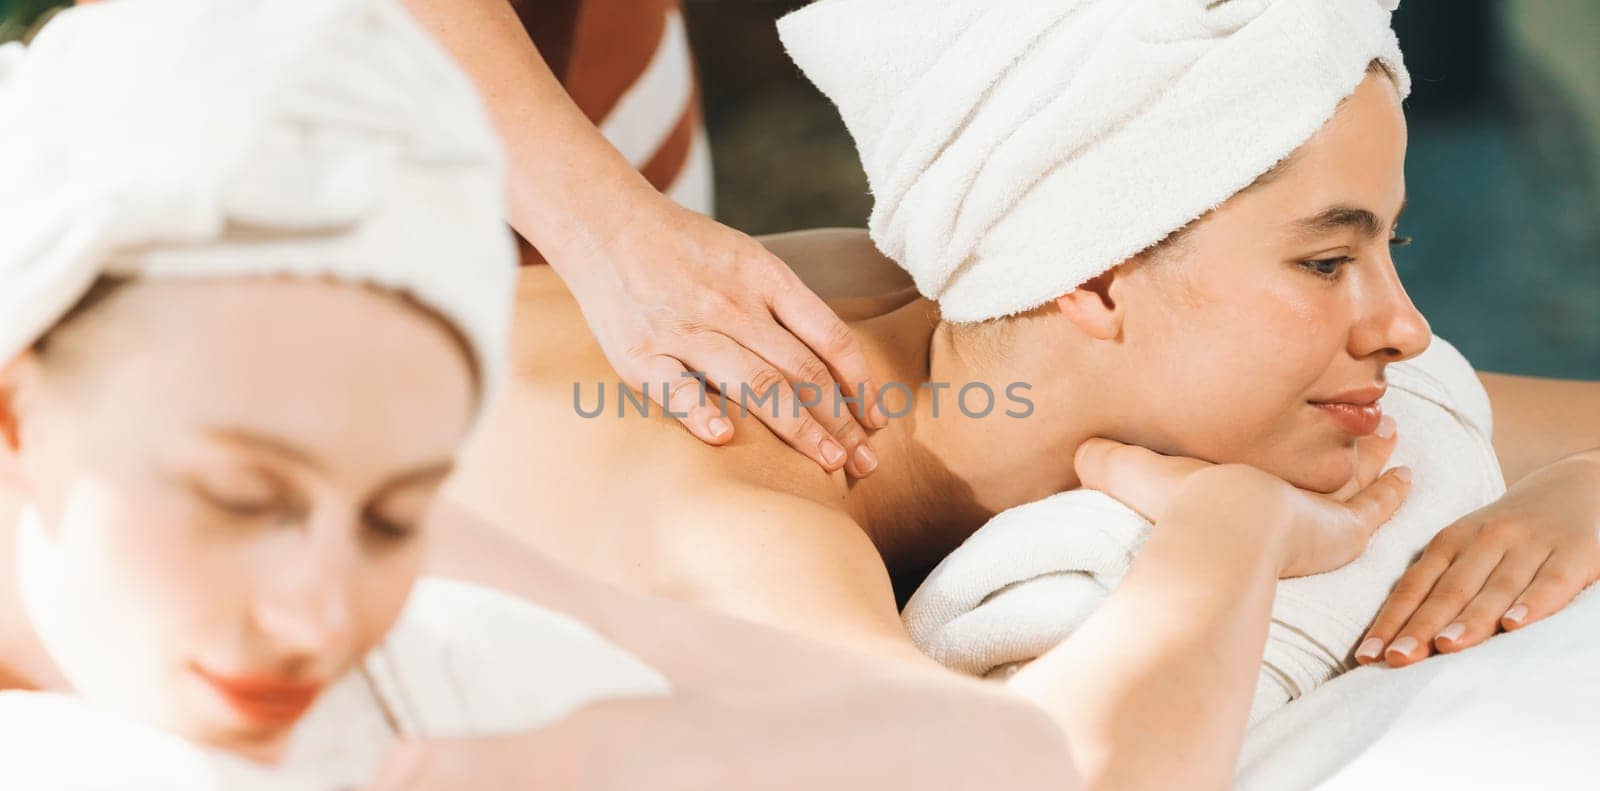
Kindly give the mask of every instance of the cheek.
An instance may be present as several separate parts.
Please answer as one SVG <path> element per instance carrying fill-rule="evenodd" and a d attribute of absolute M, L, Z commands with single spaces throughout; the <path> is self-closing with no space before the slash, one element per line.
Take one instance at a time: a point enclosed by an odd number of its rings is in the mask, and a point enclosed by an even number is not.
<path fill-rule="evenodd" d="M 241 599 L 237 579 L 213 553 L 204 550 L 180 513 L 163 507 L 146 492 L 132 493 L 104 481 L 81 481 L 61 500 L 53 528 L 56 546 L 55 581 L 47 595 L 51 603 L 46 643 L 52 656 L 75 690 L 85 697 L 154 723 L 172 722 L 176 704 L 176 686 L 184 676 L 187 663 L 217 641 L 237 634 Z"/>
<path fill-rule="evenodd" d="M 1306 428 L 1305 402 L 1342 347 L 1344 335 L 1330 300 L 1290 281 L 1261 279 L 1233 284 L 1218 282 L 1194 287 L 1163 316 L 1161 324 L 1149 331 L 1152 341 L 1134 353 L 1145 380 L 1138 389 L 1147 398 L 1142 409 L 1160 427 L 1169 451 L 1221 462 L 1261 460 Z"/>
<path fill-rule="evenodd" d="M 419 537 L 398 546 L 385 549 L 365 563 L 352 589 L 352 655 L 345 660 L 352 665 L 382 642 L 401 614 L 423 565 L 425 541 Z"/>

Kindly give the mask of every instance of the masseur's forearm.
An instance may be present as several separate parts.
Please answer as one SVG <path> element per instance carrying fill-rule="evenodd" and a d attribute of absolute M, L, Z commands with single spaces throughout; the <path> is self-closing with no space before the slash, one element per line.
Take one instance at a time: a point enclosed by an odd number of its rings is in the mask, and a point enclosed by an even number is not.
<path fill-rule="evenodd" d="M 881 678 L 840 687 L 836 695 L 793 694 L 777 682 L 763 698 L 732 701 L 692 696 L 607 702 L 584 709 L 543 731 L 519 737 L 508 747 L 529 760 L 562 763 L 557 779 L 574 787 L 638 791 L 731 791 L 759 788 L 771 791 L 879 791 L 886 788 L 1065 791 L 1081 788 L 1056 730 L 1036 708 L 975 682 L 965 685 L 901 684 Z"/>
<path fill-rule="evenodd" d="M 719 783 L 742 772 L 761 781 L 732 784 L 734 788 L 795 788 L 1007 788 L 1057 791 L 1078 788 L 1062 731 L 1039 708 L 978 682 L 940 674 L 908 673 L 865 656 L 705 610 L 608 586 L 551 561 L 447 502 L 436 509 L 428 572 L 488 586 L 575 616 L 664 674 L 676 693 L 669 699 L 604 705 L 585 712 L 557 728 L 515 738 L 514 750 L 551 750 L 583 765 L 579 750 L 599 750 L 594 764 L 612 780 L 623 780 L 654 758 L 665 768 L 708 761 Z M 898 780 L 899 776 L 934 778 L 921 786 Z M 638 759 L 627 765 L 609 766 L 620 754 Z M 858 778 L 861 785 L 841 784 L 840 777 Z M 617 737 L 631 728 L 639 739 Z"/>
<path fill-rule="evenodd" d="M 509 223 L 538 248 L 569 283 L 578 272 L 569 271 L 574 262 L 590 259 L 582 253 L 605 241 L 612 229 L 595 224 L 597 218 L 627 217 L 617 206 L 636 200 L 663 199 L 574 104 L 535 48 L 511 6 L 504 0 L 404 0 L 414 16 L 446 48 L 473 79 L 485 101 L 492 123 L 501 136 L 508 160 Z"/>
<path fill-rule="evenodd" d="M 1277 566 L 1271 547 L 1272 525 L 1240 525 L 1249 513 L 1234 515 L 1231 523 L 1193 512 L 1172 514 L 1159 524 L 1122 582 L 1099 609 L 1067 641 L 1016 673 L 1007 684 L 1052 711 L 1067 733 L 1078 769 L 1090 789 L 1226 788 L 1231 784 L 1262 655 L 1276 586 Z"/>

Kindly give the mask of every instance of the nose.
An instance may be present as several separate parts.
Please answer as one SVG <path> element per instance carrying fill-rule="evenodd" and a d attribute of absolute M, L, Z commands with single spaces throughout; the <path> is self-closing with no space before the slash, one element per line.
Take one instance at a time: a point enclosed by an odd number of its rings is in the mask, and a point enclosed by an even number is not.
<path fill-rule="evenodd" d="M 1430 324 L 1414 305 L 1400 280 L 1392 260 L 1387 260 L 1378 277 L 1372 279 L 1370 287 L 1363 289 L 1361 315 L 1351 335 L 1351 354 L 1359 360 L 1378 355 L 1386 364 L 1415 358 L 1429 346 L 1432 337 Z"/>
<path fill-rule="evenodd" d="M 276 653 L 292 656 L 323 653 L 348 636 L 352 618 L 350 584 L 356 569 L 356 549 L 342 534 L 350 531 L 312 527 L 285 538 L 293 544 L 274 558 L 257 590 L 254 605 L 254 622 L 261 635 Z"/>

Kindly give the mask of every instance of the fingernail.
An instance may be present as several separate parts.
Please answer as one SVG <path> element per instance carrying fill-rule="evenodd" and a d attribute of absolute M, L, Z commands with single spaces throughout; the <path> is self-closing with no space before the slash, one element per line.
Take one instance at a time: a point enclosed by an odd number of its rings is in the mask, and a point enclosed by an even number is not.
<path fill-rule="evenodd" d="M 1395 477 L 1404 482 L 1411 483 L 1412 477 L 1412 472 L 1408 466 L 1401 466 L 1394 468 Z"/>
<path fill-rule="evenodd" d="M 845 457 L 845 451 L 837 442 L 830 438 L 823 439 L 819 446 L 820 452 L 826 464 L 830 466 L 834 466 L 840 463 Z"/>
<path fill-rule="evenodd" d="M 1449 625 L 1438 634 L 1436 639 L 1447 641 L 1453 643 L 1458 641 L 1462 636 L 1466 630 L 1465 624 L 1457 622 Z"/>
<path fill-rule="evenodd" d="M 890 418 L 881 403 L 876 403 L 873 408 L 874 420 L 877 428 L 883 428 L 888 425 Z"/>
<path fill-rule="evenodd" d="M 1404 658 L 1408 658 L 1417 647 L 1417 641 L 1409 636 L 1398 638 L 1388 649 L 1386 654 L 1397 654 Z"/>
<path fill-rule="evenodd" d="M 1381 418 L 1379 423 L 1375 431 L 1375 435 L 1380 438 L 1386 439 L 1393 436 L 1396 430 L 1396 424 L 1393 418 L 1385 413 Z"/>
<path fill-rule="evenodd" d="M 863 444 L 858 446 L 854 454 L 855 465 L 860 475 L 864 475 L 873 471 L 878 464 L 878 460 L 875 454 L 867 444 Z"/>
<path fill-rule="evenodd" d="M 1357 659 L 1376 659 L 1383 653 L 1384 642 L 1380 638 L 1374 637 L 1370 637 L 1362 642 L 1356 653 Z"/>
<path fill-rule="evenodd" d="M 722 417 L 714 417 L 707 424 L 709 431 L 714 439 L 721 439 L 732 431 L 732 425 L 728 420 Z"/>
<path fill-rule="evenodd" d="M 1504 616 L 1504 620 L 1511 622 L 1515 624 L 1519 624 L 1527 617 L 1528 609 L 1525 604 L 1517 604 L 1508 610 Z"/>

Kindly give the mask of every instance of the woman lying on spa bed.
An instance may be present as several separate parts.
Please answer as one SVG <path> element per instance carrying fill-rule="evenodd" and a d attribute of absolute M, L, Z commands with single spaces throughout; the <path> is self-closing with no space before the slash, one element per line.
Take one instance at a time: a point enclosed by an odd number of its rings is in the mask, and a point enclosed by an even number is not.
<path fill-rule="evenodd" d="M 1390 254 L 1405 201 L 1404 73 L 1383 13 L 1370 1 L 1254 3 L 1188 4 L 1224 51 L 1235 28 L 1244 49 L 1282 34 L 1251 25 L 1328 26 L 1308 54 L 1343 64 L 1305 78 L 1347 81 L 1328 92 L 1245 84 L 1219 98 L 1272 118 L 1329 117 L 1295 139 L 1258 118 L 1260 140 L 1289 141 L 1282 151 L 1226 158 L 1253 144 L 1229 136 L 1207 149 L 1204 124 L 1172 126 L 1199 143 L 1186 156 L 1194 171 L 1233 171 L 1160 219 L 1179 183 L 1081 184 L 1112 207 L 1079 219 L 1084 199 L 1054 215 L 1036 201 L 1072 194 L 1059 180 L 1043 183 L 975 235 L 951 234 L 966 280 L 953 286 L 920 258 L 913 226 L 932 210 L 901 196 L 940 176 L 974 190 L 933 196 L 979 215 L 1001 198 L 977 193 L 990 173 L 942 172 L 946 159 L 915 159 L 929 149 L 954 159 L 973 136 L 994 135 L 996 107 L 1029 91 L 976 80 L 974 110 L 950 100 L 961 123 L 926 150 L 899 151 L 892 130 L 914 100 L 890 93 L 852 102 L 847 91 L 878 89 L 877 75 L 834 31 L 938 31 L 947 10 L 895 20 L 896 3 L 864 1 L 813 5 L 783 24 L 790 51 L 844 110 L 880 199 L 873 226 L 929 297 L 839 300 L 877 369 L 915 395 L 885 391 L 893 419 L 841 473 L 823 474 L 731 404 L 728 418 L 743 423 L 730 447 L 708 449 L 661 413 L 642 417 L 616 394 L 616 379 L 558 278 L 536 267 L 521 275 L 513 393 L 499 403 L 448 490 L 455 500 L 548 553 L 623 586 L 686 600 L 908 663 L 927 662 L 909 643 L 895 598 L 997 512 L 1085 484 L 1109 489 L 1162 524 L 1161 511 L 1139 505 L 1140 489 L 1114 477 L 1094 480 L 1082 463 L 1107 451 L 1085 441 L 1097 436 L 1171 455 L 1257 467 L 1307 491 L 1347 495 L 1365 444 L 1393 442 L 1375 407 L 1388 366 L 1418 357 L 1431 345 L 1429 326 L 1407 298 Z M 1494 443 L 1510 493 L 1441 533 L 1397 590 L 1372 631 L 1383 644 L 1402 636 L 1391 665 L 1466 646 L 1555 612 L 1600 572 L 1600 386 L 1484 374 L 1481 382 L 1494 406 Z M 1196 659 L 1196 648 L 1260 653 L 1262 624 L 1238 623 L 1194 644 L 1149 635 L 1150 624 L 1118 622 L 1110 601 L 1084 629 L 1123 637 L 1126 654 L 1096 658 L 1137 669 L 1112 687 L 1084 688 L 1061 675 L 1056 651 L 1010 680 L 1060 718 L 1089 777 L 1119 770 L 1104 736 L 1083 730 L 1097 704 L 1138 704 L 1176 693 L 1165 674 Z M 1021 233 L 1012 216 L 1027 212 L 1036 223 L 1053 216 L 1079 233 L 1152 239 L 1124 258 L 1084 263 L 1079 279 L 1007 316 L 981 300 L 1060 280 L 1050 265 L 1006 269 L 985 259 Z M 771 247 L 800 269 L 842 269 L 875 257 L 863 238 L 826 235 L 777 239 Z M 1238 520 L 1245 492 L 1219 474 L 1195 498 Z M 963 415 L 954 398 L 969 381 L 987 383 L 997 403 L 985 418 Z M 1349 545 L 1275 570 L 1289 576 L 1334 569 L 1361 551 Z M 718 409 L 685 380 L 672 403 L 709 420 Z M 1189 701 L 1200 710 L 1232 683 L 1201 675 Z M 1042 30 L 968 9 L 954 28 L 980 18 L 996 30 Z M 1058 141 L 1068 179 L 1076 150 L 1117 145 L 1112 141 Z M 1176 734 L 1173 755 L 1195 745 L 1189 719 L 1161 721 Z M 1072 16 L 1058 4 L 1017 5 L 995 12 Z M 931 40 L 904 46 L 907 58 L 949 57 Z M 1147 206 L 1152 228 L 1114 214 L 1117 206 Z M 1172 101 L 1205 107 L 1207 88 L 1185 86 Z M 1121 25 L 1165 24 L 1138 18 L 1150 4 L 1130 4 Z M 1254 72 L 1298 68 L 1299 48 L 1282 63 L 1255 63 Z M 1208 526 L 1220 545 L 1185 549 L 1225 555 L 1226 531 Z M 1073 19 L 1049 29 L 1065 37 L 1094 19 Z M 1032 408 L 1004 400 L 1015 381 Z M 1466 633 L 1433 639 L 1459 616 Z M 1026 56 L 1048 61 L 1053 48 L 1036 43 Z M 1067 62 L 1032 66 L 1053 75 L 1075 67 Z M 1106 719 L 1137 728 L 1138 715 L 1124 712 Z M 1174 610 L 1204 616 L 1200 597 Z M 1262 600 L 1232 588 L 1229 595 L 1254 606 Z M 1130 79 L 1116 70 L 1084 80 Z M 1320 95 L 1327 106 L 1299 116 Z M 883 69 L 897 80 L 912 68 Z M 1174 577 L 1175 589 L 1201 577 Z M 1162 761 L 1133 771 L 1162 772 Z"/>

